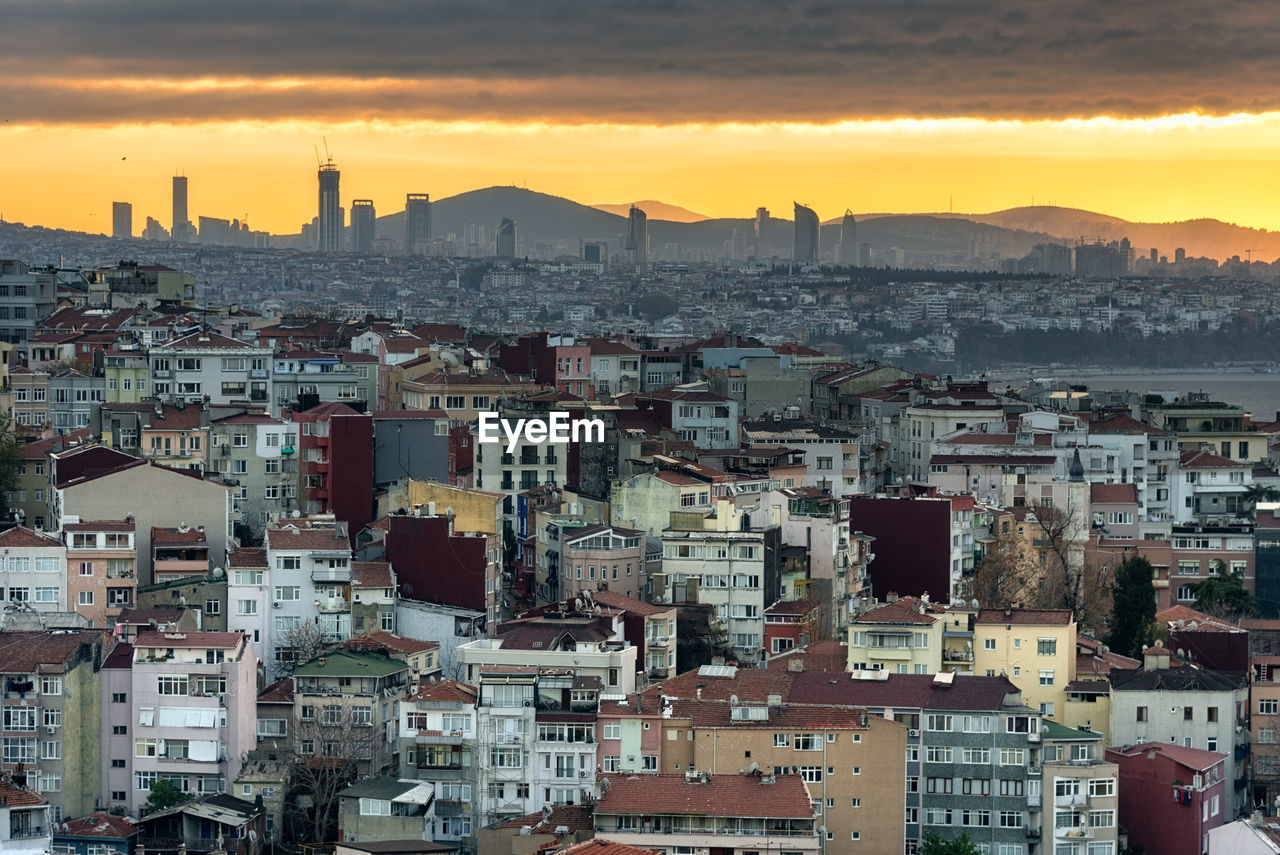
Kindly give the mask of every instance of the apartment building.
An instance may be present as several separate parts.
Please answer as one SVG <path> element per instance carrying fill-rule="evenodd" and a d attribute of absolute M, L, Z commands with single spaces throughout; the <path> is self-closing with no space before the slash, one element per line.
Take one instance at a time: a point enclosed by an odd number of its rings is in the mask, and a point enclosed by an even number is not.
<path fill-rule="evenodd" d="M 1055 855 L 1117 855 L 1122 851 L 1118 836 L 1120 824 L 1118 820 L 1118 765 L 1105 756 L 1105 740 L 1101 733 L 1070 728 L 1045 719 L 1042 723 L 1042 791 L 1044 802 L 1041 836 Z M 1046 802 L 1053 798 L 1052 809 Z"/>
<path fill-rule="evenodd" d="M 512 518 L 515 508 L 515 496 L 519 493 L 544 485 L 563 485 L 567 482 L 568 445 L 530 441 L 524 433 L 519 436 L 513 449 L 506 440 L 500 443 L 479 443 L 478 426 L 473 429 L 475 486 L 479 490 L 501 493 L 504 497 L 504 516 Z M 550 424 L 550 413 L 502 406 L 498 410 L 500 417 L 508 420 L 525 419 Z"/>
<path fill-rule="evenodd" d="M 1179 459 L 1177 475 L 1171 483 L 1171 499 L 1173 519 L 1176 523 L 1220 524 L 1239 520 L 1247 511 L 1246 492 L 1253 482 L 1252 464 L 1246 461 L 1237 461 L 1206 451 L 1183 451 Z"/>
<path fill-rule="evenodd" d="M 638 599 L 644 595 L 646 578 L 645 569 L 645 540 L 641 532 L 616 526 L 600 525 L 548 525 L 547 530 L 549 548 L 560 547 L 559 575 L 554 587 L 548 591 L 548 599 L 556 600 L 577 596 L 586 591 L 594 591 L 606 586 L 617 594 Z"/>
<path fill-rule="evenodd" d="M 1167 587 L 1158 591 L 1162 608 L 1195 602 L 1195 585 L 1223 570 L 1239 576 L 1246 589 L 1254 590 L 1256 586 L 1254 525 L 1246 524 L 1230 525 L 1173 525 L 1170 540 L 1171 553 Z"/>
<path fill-rule="evenodd" d="M 941 615 L 932 613 L 927 599 L 903 597 L 868 609 L 853 619 L 848 629 L 848 671 L 881 670 L 902 674 L 934 674 L 942 671 L 944 621 Z"/>
<path fill-rule="evenodd" d="M 2 764 L 9 773 L 22 772 L 27 787 L 45 797 L 50 818 L 55 821 L 85 814 L 97 807 L 101 793 L 100 760 L 103 750 L 99 727 L 101 680 L 98 667 L 110 642 L 108 633 L 101 630 L 27 632 L 10 630 L 4 633 L 5 643 L 0 649 L 0 677 L 4 690 L 1 705 L 4 732 Z"/>
<path fill-rule="evenodd" d="M 1253 804 L 1273 805 L 1280 794 L 1280 662 L 1275 662 L 1275 656 L 1251 656 L 1251 676 L 1249 688 L 1249 718 L 1250 740 L 1249 775 Z"/>
<path fill-rule="evenodd" d="M 778 419 L 745 422 L 742 426 L 743 440 L 751 446 L 768 447 L 782 447 L 802 453 L 805 466 L 804 480 L 798 486 L 819 488 L 837 499 L 864 491 L 861 467 L 861 438 L 859 434 L 831 425 L 794 419 Z"/>
<path fill-rule="evenodd" d="M 780 598 L 780 527 L 772 526 L 757 530 L 744 530 L 744 512 L 735 509 L 730 501 L 722 500 L 717 505 L 715 514 L 673 513 L 671 527 L 662 533 L 663 553 L 662 571 L 653 577 L 653 596 L 656 603 L 696 603 L 713 606 L 715 618 L 726 629 L 728 642 L 739 659 L 757 661 L 764 656 L 764 609 Z"/>
<path fill-rule="evenodd" d="M 9 855 L 43 855 L 51 851 L 52 807 L 46 799 L 26 785 L 15 782 L 13 772 L 7 772 L 0 775 L 0 850 Z"/>
<path fill-rule="evenodd" d="M 424 686 L 401 701 L 399 709 L 399 777 L 403 780 L 429 781 L 435 789 L 435 825 L 428 830 L 436 841 L 465 843 L 475 835 L 473 800 L 476 765 L 476 709 L 479 691 L 474 687 L 451 679 Z"/>
<path fill-rule="evenodd" d="M 1019 688 L 1026 703 L 1035 708 L 1046 718 L 1064 714 L 1069 684 L 1076 679 L 1076 624 L 1069 609 L 981 609 L 976 616 L 973 629 L 974 673 L 987 676 L 1004 675 Z"/>
<path fill-rule="evenodd" d="M 1153 742 L 1224 754 L 1223 773 L 1228 783 L 1226 790 L 1227 810 L 1232 815 L 1249 806 L 1249 794 L 1245 784 L 1246 765 L 1243 761 L 1248 749 L 1249 731 L 1245 726 L 1248 713 L 1249 691 L 1245 673 L 1212 671 L 1181 667 L 1170 667 L 1170 651 L 1156 645 L 1143 652 L 1143 669 L 1112 672 L 1110 738 L 1112 745 L 1132 745 Z"/>
<path fill-rule="evenodd" d="M 290 350 L 275 354 L 272 358 L 273 401 L 279 408 L 327 402 L 342 402 L 364 413 L 376 409 L 378 398 L 378 360 L 376 356 L 346 351 Z"/>
<path fill-rule="evenodd" d="M 133 643 L 128 689 L 120 699 L 113 680 L 106 681 L 102 703 L 114 737 L 119 727 L 132 736 L 131 750 L 126 753 L 126 778 L 132 777 L 124 801 L 127 810 L 139 816 L 153 783 L 169 780 L 183 793 L 198 794 L 224 793 L 239 774 L 244 754 L 256 746 L 256 674 L 258 661 L 246 637 L 240 632 L 185 632 L 141 631 Z M 101 762 L 113 764 L 104 777 L 115 782 L 114 764 L 122 755 L 104 752 Z"/>
<path fill-rule="evenodd" d="M 476 746 L 475 757 L 476 779 L 472 803 L 476 827 L 484 827 L 496 822 L 530 813 L 534 810 L 530 780 L 536 727 L 535 720 L 539 668 L 534 665 L 487 664 L 470 669 L 479 688 L 479 700 L 476 709 Z"/>
<path fill-rule="evenodd" d="M 320 638 L 331 643 L 351 637 L 351 553 L 345 525 L 334 521 L 298 519 L 266 529 L 264 550 L 238 548 L 229 555 L 228 601 L 230 626 L 252 638 L 255 650 L 270 671 L 278 669 L 280 662 L 293 662 L 308 635 L 303 624 L 316 625 Z"/>
<path fill-rule="evenodd" d="M 179 399 L 198 404 L 206 401 L 213 405 L 250 402 L 265 405 L 272 400 L 272 376 L 269 368 L 273 353 L 271 347 L 255 346 L 208 330 L 187 335 L 152 348 L 148 355 L 151 386 L 154 396 L 165 401 Z"/>
<path fill-rule="evenodd" d="M 21 344 L 33 336 L 39 321 L 53 314 L 56 305 L 57 273 L 53 268 L 32 268 L 24 262 L 17 260 L 1 260 L 0 265 L 0 312 L 0 341 Z"/>
<path fill-rule="evenodd" d="M 135 403 L 106 404 L 95 410 L 90 422 L 91 428 L 105 446 L 146 458 L 175 468 L 204 470 L 209 452 L 209 410 L 201 403 L 189 404 L 184 400 L 174 404 L 165 404 L 158 401 Z"/>
<path fill-rule="evenodd" d="M 294 671 L 294 741 L 297 753 L 303 756 L 355 759 L 359 777 L 383 775 L 395 771 L 398 745 L 398 704 L 409 684 L 407 665 L 384 654 L 350 650 L 335 650 L 298 665 Z"/>
<path fill-rule="evenodd" d="M 66 548 L 68 597 L 72 610 L 87 620 L 90 627 L 112 627 L 123 609 L 135 606 L 137 581 L 136 527 L 132 520 L 105 520 L 64 524 L 62 536 Z"/>
<path fill-rule="evenodd" d="M 847 852 L 852 843 L 873 852 L 902 852 L 905 846 L 904 823 L 907 741 L 906 726 L 868 714 L 864 709 L 784 705 L 775 697 L 772 703 L 677 700 L 670 703 L 661 721 L 664 736 L 663 773 L 697 771 L 721 776 L 752 767 L 763 775 L 781 775 L 797 772 L 806 783 L 820 826 L 820 851 L 827 853 Z"/>
<path fill-rule="evenodd" d="M 68 612 L 66 555 L 67 549 L 58 538 L 22 526 L 18 526 L 0 533 L 0 569 L 3 573 L 0 597 L 10 605 L 10 610 L 53 614 Z"/>
<path fill-rule="evenodd" d="M 625 639 L 641 649 L 640 662 L 650 678 L 660 680 L 675 675 L 677 667 L 676 657 L 678 645 L 677 610 L 672 605 L 656 605 L 621 594 L 611 589 L 607 588 L 594 592 L 589 598 L 591 603 L 622 613 L 623 617 Z"/>
<path fill-rule="evenodd" d="M 795 774 L 711 774 L 699 771 L 678 775 L 613 776 L 604 787 L 595 808 L 596 834 L 611 841 L 650 850 L 672 852 L 710 850 L 722 855 L 746 855 L 750 852 L 777 851 L 782 855 L 821 852 L 820 818 L 816 816 L 810 791 L 802 777 Z M 851 848 L 861 841 L 854 837 L 839 844 Z"/>
<path fill-rule="evenodd" d="M 1200 855 L 1209 851 L 1209 831 L 1222 825 L 1233 816 L 1230 777 L 1225 768 L 1226 756 L 1222 753 L 1160 742 L 1145 742 L 1107 749 L 1106 759 L 1118 766 L 1118 823 L 1126 830 L 1129 846 L 1141 846 L 1143 850 L 1164 855 Z"/>
<path fill-rule="evenodd" d="M 274 418 L 259 412 L 243 412 L 212 420 L 209 424 L 209 444 L 207 471 L 215 473 L 231 485 L 233 521 L 243 526 L 256 538 L 260 539 L 272 515 L 285 516 L 298 507 L 299 463 L 299 424 Z"/>

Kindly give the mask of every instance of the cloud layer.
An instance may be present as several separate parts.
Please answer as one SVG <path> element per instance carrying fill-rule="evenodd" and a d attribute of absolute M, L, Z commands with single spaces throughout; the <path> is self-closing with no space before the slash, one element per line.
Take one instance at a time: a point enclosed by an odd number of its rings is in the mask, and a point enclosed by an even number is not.
<path fill-rule="evenodd" d="M 906 116 L 1045 118 L 1104 115 L 1149 116 L 1197 110 L 1216 114 L 1280 109 L 1280 6 L 1246 0 L 1139 0 L 1125 4 L 1095 0 L 702 0 L 631 0 L 239 0 L 175 4 L 168 0 L 7 0 L 0 29 L 0 114 L 10 122 L 43 124 L 301 118 L 543 119 L 570 122 L 809 121 Z"/>

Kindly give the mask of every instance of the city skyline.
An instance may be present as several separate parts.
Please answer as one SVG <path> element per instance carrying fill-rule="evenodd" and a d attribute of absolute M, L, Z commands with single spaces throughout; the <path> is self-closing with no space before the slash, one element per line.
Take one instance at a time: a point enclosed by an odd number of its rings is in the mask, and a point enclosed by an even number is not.
<path fill-rule="evenodd" d="M 513 184 L 587 202 L 654 198 L 719 217 L 742 216 L 761 206 L 780 211 L 801 197 L 826 220 L 848 207 L 865 212 L 987 212 L 1044 201 L 1155 223 L 1204 217 L 1280 230 L 1271 201 L 1280 191 L 1271 143 L 1280 127 L 1280 62 L 1274 55 L 1275 15 L 1244 3 L 1220 7 L 1207 18 L 1199 4 L 1139 2 L 1092 17 L 1073 5 L 1030 8 L 1013 0 L 966 8 L 845 4 L 642 6 L 619 13 L 576 3 L 539 11 L 500 1 L 437 10 L 399 0 L 328 3 L 321 14 L 298 15 L 292 6 L 227 2 L 172 20 L 143 3 L 13 3 L 0 42 L 0 142 L 8 155 L 0 168 L 0 214 L 8 220 L 105 233 L 110 201 L 129 200 L 139 215 L 167 222 L 168 195 L 159 177 L 180 168 L 193 178 L 191 211 L 244 222 L 274 234 L 293 234 L 314 215 L 313 146 L 327 136 L 350 196 L 371 199 L 380 211 L 398 211 L 406 192 L 420 188 L 438 199 L 479 187 Z M 66 56 L 53 71 L 22 62 L 23 45 L 57 42 Z M 117 37 L 150 45 L 123 58 L 106 47 Z"/>

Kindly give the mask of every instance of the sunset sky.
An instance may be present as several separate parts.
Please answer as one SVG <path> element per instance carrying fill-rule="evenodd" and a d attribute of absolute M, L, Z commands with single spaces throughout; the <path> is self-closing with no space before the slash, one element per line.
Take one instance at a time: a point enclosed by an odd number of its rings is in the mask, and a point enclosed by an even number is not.
<path fill-rule="evenodd" d="M 94 231 L 109 230 L 111 200 L 132 201 L 137 230 L 150 214 L 169 227 L 169 176 L 180 170 L 190 177 L 190 214 L 248 218 L 252 228 L 290 234 L 316 213 L 315 147 L 325 138 L 342 173 L 342 199 L 373 198 L 380 214 L 401 210 L 405 192 L 429 192 L 434 199 L 493 184 L 515 184 L 589 203 L 657 198 L 712 216 L 748 217 L 759 204 L 788 216 L 792 199 L 809 203 L 827 220 L 843 212 L 928 211 L 989 211 L 1035 203 L 1081 207 L 1142 221 L 1209 217 L 1279 230 L 1280 15 L 1271 4 L 1169 0 L 1117 4 L 1091 0 L 870 0 L 866 2 L 514 0 L 267 0 L 174 4 L 168 0 L 6 0 L 0 16 L 0 214 L 7 220 Z"/>

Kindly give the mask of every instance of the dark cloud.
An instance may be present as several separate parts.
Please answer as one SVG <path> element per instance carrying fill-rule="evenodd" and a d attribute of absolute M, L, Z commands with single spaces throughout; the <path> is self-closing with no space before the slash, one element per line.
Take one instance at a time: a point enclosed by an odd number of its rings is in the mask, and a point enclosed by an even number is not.
<path fill-rule="evenodd" d="M 164 0 L 6 0 L 0 32 L 0 111 L 10 120 L 51 122 L 285 117 L 558 118 L 574 121 L 811 120 L 893 116 L 1059 117 L 1111 113 L 1147 115 L 1198 109 L 1221 112 L 1280 108 L 1280 6 L 1243 0 L 1141 0 L 1125 4 L 1092 0 L 883 0 L 792 2 L 761 0 L 640 0 L 622 4 L 593 0 L 239 0 L 177 4 Z M 184 80 L 202 78 L 396 80 L 392 85 L 353 89 L 150 91 L 136 89 L 76 91 L 66 84 L 120 78 Z"/>

